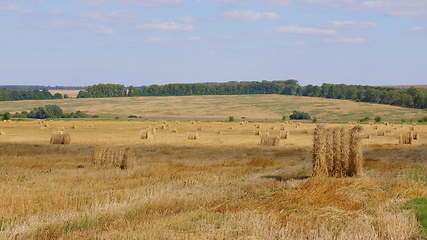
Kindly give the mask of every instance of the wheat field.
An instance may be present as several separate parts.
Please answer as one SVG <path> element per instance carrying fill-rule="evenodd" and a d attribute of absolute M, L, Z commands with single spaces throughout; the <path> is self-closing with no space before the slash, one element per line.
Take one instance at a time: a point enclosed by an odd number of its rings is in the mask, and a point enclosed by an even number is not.
<path fill-rule="evenodd" d="M 340 178 L 312 177 L 312 151 L 315 124 L 277 122 L 273 123 L 181 121 L 50 121 L 41 124 L 37 121 L 0 122 L 0 130 L 4 133 L 0 137 L 0 230 L 0 239 L 231 239 L 338 239 L 371 239 L 375 240 L 420 239 L 423 234 L 414 211 L 401 208 L 406 201 L 427 196 L 427 125 L 363 125 L 364 175 L 360 177 Z M 93 163 L 94 150 L 101 148 L 131 149 L 134 154 L 132 167 L 121 169 L 117 167 L 100 167 Z M 261 146 L 258 131 L 274 136 L 284 130 L 290 134 L 276 146 Z M 64 131 L 71 136 L 71 145 L 50 145 L 50 138 L 56 131 Z M 399 136 L 409 131 L 417 132 L 419 138 L 410 145 L 399 144 Z M 151 132 L 152 137 L 141 139 L 141 133 Z M 328 127 L 341 127 L 350 125 L 327 124 Z M 189 140 L 189 134 L 197 134 L 197 139 Z"/>

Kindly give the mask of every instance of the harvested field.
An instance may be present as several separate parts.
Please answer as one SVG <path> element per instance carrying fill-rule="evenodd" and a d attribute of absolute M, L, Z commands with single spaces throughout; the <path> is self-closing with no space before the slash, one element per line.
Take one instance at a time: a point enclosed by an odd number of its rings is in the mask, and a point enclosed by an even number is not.
<path fill-rule="evenodd" d="M 411 125 L 377 126 L 388 133 L 379 137 L 374 125 L 364 125 L 360 135 L 371 134 L 370 138 L 362 138 L 361 143 L 364 157 L 363 176 L 338 178 L 312 177 L 314 124 L 270 123 L 244 123 L 169 121 L 165 123 L 154 121 L 49 121 L 46 128 L 41 128 L 37 121 L 0 123 L 0 128 L 7 134 L 0 137 L 0 191 L 5 194 L 0 194 L 0 239 L 213 239 L 371 239 L 375 240 L 404 239 L 411 240 L 422 235 L 415 211 L 403 207 L 407 201 L 427 197 L 427 125 L 415 126 L 419 138 L 408 145 L 399 144 L 400 134 L 411 131 Z M 272 131 L 286 131 L 290 135 L 278 146 L 262 146 L 255 131 L 267 132 Z M 51 132 L 62 128 L 73 137 L 70 145 L 50 145 Z M 159 129 L 151 140 L 141 139 L 141 130 Z M 127 148 L 132 150 L 132 167 L 123 166 Z M 196 133 L 200 137 L 195 141 L 187 140 L 189 133 Z M 327 128 L 354 127 L 349 125 L 327 124 Z"/>

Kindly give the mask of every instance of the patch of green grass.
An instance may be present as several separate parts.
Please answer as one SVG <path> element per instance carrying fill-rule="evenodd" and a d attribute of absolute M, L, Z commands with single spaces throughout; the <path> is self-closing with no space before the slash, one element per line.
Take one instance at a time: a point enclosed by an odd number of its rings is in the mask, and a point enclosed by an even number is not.
<path fill-rule="evenodd" d="M 95 225 L 95 222 L 87 217 L 85 217 L 77 221 L 75 221 L 67 222 L 63 228 L 64 233 L 68 233 L 76 231 L 81 231 L 89 229 Z"/>
<path fill-rule="evenodd" d="M 15 218 L 8 218 L 0 217 L 0 231 L 4 231 L 8 226 L 13 224 L 15 222 Z"/>
<path fill-rule="evenodd" d="M 409 178 L 416 181 L 421 183 L 425 185 L 427 185 L 427 173 L 425 168 L 421 167 L 419 168 L 414 168 L 408 171 L 407 174 L 408 178 Z"/>
<path fill-rule="evenodd" d="M 423 237 L 427 237 L 427 198 L 417 198 L 409 201 L 404 205 L 404 209 L 413 209 L 416 213 L 416 215 L 417 219 L 421 226 L 421 234 Z"/>

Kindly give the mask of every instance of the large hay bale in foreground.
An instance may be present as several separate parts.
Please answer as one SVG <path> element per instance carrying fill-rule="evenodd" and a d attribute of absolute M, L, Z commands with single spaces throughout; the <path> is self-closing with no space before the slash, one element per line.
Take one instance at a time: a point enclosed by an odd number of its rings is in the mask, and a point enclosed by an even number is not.
<path fill-rule="evenodd" d="M 271 136 L 267 134 L 262 134 L 260 137 L 260 145 L 267 146 L 278 146 L 280 143 L 280 137 L 278 136 Z"/>
<path fill-rule="evenodd" d="M 362 129 L 358 126 L 350 129 L 344 128 L 326 128 L 319 126 L 314 130 L 313 147 L 313 176 L 342 177 L 361 176 L 363 173 L 363 157 L 360 133 Z"/>
<path fill-rule="evenodd" d="M 115 146 L 113 147 L 96 147 L 94 150 L 91 161 L 94 166 L 101 167 L 116 167 L 122 169 L 127 169 L 131 168 L 135 166 L 136 156 L 134 150 L 128 147 L 123 147 Z"/>
<path fill-rule="evenodd" d="M 199 134 L 196 132 L 191 132 L 193 133 L 188 133 L 187 135 L 187 139 L 190 140 L 198 140 L 199 138 Z"/>
<path fill-rule="evenodd" d="M 64 132 L 65 131 L 58 131 L 54 133 L 53 133 L 50 139 L 50 144 L 56 144 L 67 145 L 71 143 L 71 138 L 69 134 Z"/>

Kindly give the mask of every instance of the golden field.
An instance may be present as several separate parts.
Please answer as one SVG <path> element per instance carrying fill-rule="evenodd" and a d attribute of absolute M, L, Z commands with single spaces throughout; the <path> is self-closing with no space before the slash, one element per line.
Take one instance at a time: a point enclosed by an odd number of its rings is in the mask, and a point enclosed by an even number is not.
<path fill-rule="evenodd" d="M 30 111 L 34 108 L 50 104 L 55 104 L 61 107 L 66 112 L 82 111 L 92 115 L 109 118 L 115 117 L 126 118 L 131 115 L 141 116 L 147 119 L 155 120 L 159 119 L 178 120 L 226 120 L 229 116 L 233 116 L 237 119 L 244 117 L 249 120 L 281 120 L 283 116 L 288 116 L 295 110 L 307 112 L 322 122 L 340 122 L 355 121 L 367 117 L 372 119 L 376 116 L 381 116 L 384 121 L 399 121 L 403 119 L 419 119 L 427 115 L 427 110 L 405 108 L 387 105 L 364 103 L 342 100 L 308 97 L 280 95 L 220 95 L 216 96 L 195 96 L 161 97 L 140 97 L 118 98 L 86 99 L 36 100 L 0 102 L 0 112 Z"/>
<path fill-rule="evenodd" d="M 80 91 L 81 90 L 49 90 L 50 93 L 54 95 L 54 94 L 59 93 L 61 93 L 63 95 L 67 95 L 71 98 L 76 98 L 78 95 Z"/>
<path fill-rule="evenodd" d="M 0 239 L 233 239 L 379 239 L 383 240 L 412 239 L 422 235 L 413 211 L 403 209 L 402 205 L 408 200 L 427 196 L 427 126 L 395 125 L 364 125 L 364 134 L 371 137 L 363 140 L 365 163 L 365 176 L 354 178 L 311 178 L 313 133 L 314 124 L 276 123 L 243 123 L 172 121 L 48 121 L 41 126 L 37 121 L 0 123 L 0 204 Z M 92 153 L 97 146 L 114 146 L 131 147 L 136 153 L 135 166 L 125 170 L 109 167 L 100 168 L 91 164 Z M 287 140 L 281 140 L 279 147 L 259 146 L 260 136 L 255 136 L 256 130 L 273 133 L 284 129 L 290 133 Z M 59 129 L 71 135 L 71 145 L 49 145 L 51 133 Z M 413 127 L 420 137 L 413 145 L 398 145 L 399 135 Z M 140 139 L 140 130 L 157 128 L 154 138 L 146 140 Z M 198 132 L 198 140 L 188 140 L 188 134 Z"/>

